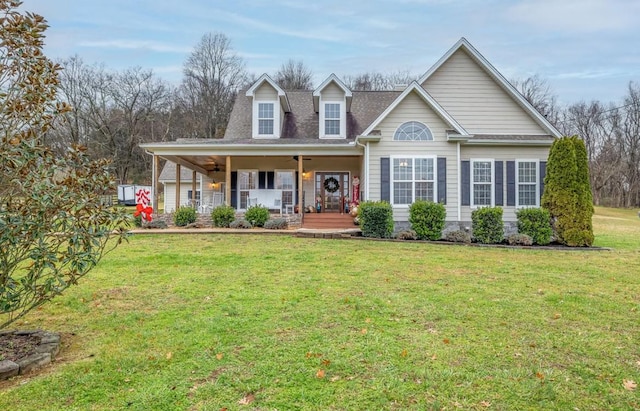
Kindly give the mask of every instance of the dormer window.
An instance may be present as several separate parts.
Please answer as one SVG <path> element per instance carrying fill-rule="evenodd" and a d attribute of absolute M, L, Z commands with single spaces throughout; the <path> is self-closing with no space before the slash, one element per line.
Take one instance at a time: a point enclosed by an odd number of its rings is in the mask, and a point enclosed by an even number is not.
<path fill-rule="evenodd" d="M 290 112 L 291 108 L 285 92 L 267 75 L 263 74 L 246 92 L 246 96 L 252 100 L 252 116 L 251 120 L 252 128 L 252 138 L 276 139 L 281 137 L 280 134 L 283 126 L 282 121 L 286 113 Z"/>
<path fill-rule="evenodd" d="M 274 103 L 258 103 L 258 134 L 262 136 L 270 136 L 274 135 Z"/>
<path fill-rule="evenodd" d="M 338 136 L 341 134 L 340 131 L 340 103 L 326 103 L 324 107 L 325 107 L 325 135 L 330 136 Z"/>
<path fill-rule="evenodd" d="M 313 93 L 314 105 L 314 109 L 319 115 L 319 137 L 327 139 L 343 139 L 347 137 L 347 113 L 350 109 L 352 98 L 352 93 L 340 79 L 332 73 Z"/>

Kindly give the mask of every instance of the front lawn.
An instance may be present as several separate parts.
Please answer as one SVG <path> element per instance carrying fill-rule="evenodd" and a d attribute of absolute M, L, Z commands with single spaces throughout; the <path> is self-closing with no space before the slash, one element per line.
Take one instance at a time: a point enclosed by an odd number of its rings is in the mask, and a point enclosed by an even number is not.
<path fill-rule="evenodd" d="M 251 235 L 137 235 L 103 260 L 80 285 L 14 326 L 21 329 L 40 328 L 63 333 L 64 348 L 55 364 L 37 375 L 0 383 L 0 408 L 15 410 L 65 409 L 90 410 L 281 410 L 480 409 L 499 410 L 578 409 L 583 410 L 640 409 L 640 394 L 633 384 L 640 382 L 640 225 L 636 210 L 597 209 L 594 219 L 597 246 L 614 248 L 610 251 L 521 250 L 400 242 L 300 239 L 287 236 Z"/>

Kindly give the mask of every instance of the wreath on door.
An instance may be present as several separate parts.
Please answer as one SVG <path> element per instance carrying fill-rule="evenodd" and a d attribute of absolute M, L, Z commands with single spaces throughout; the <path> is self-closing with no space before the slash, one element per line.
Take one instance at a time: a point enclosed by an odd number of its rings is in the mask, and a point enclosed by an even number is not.
<path fill-rule="evenodd" d="M 340 185 L 337 179 L 333 177 L 329 177 L 324 180 L 324 188 L 327 192 L 332 193 L 334 193 L 339 190 L 340 186 Z"/>

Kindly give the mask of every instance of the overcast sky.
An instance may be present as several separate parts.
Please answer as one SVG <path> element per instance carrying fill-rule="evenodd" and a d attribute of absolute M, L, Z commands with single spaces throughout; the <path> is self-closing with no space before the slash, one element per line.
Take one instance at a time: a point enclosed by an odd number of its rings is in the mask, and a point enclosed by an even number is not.
<path fill-rule="evenodd" d="M 620 101 L 626 93 L 629 81 L 640 82 L 640 0 L 310 0 L 244 0 L 224 1 L 202 0 L 25 0 L 22 8 L 43 15 L 50 23 L 45 51 L 51 58 L 64 58 L 77 54 L 87 63 L 103 63 L 110 69 L 118 70 L 134 66 L 152 69 L 158 75 L 176 84 L 181 80 L 183 62 L 204 34 L 210 32 L 222 32 L 231 39 L 233 47 L 246 62 L 247 71 L 255 74 L 274 73 L 282 63 L 290 58 L 301 59 L 313 70 L 316 86 L 332 73 L 341 76 L 365 72 L 406 71 L 421 75 L 443 55 L 460 37 L 464 37 L 508 79 L 523 78 L 537 74 L 547 80 L 562 104 L 583 100 Z"/>

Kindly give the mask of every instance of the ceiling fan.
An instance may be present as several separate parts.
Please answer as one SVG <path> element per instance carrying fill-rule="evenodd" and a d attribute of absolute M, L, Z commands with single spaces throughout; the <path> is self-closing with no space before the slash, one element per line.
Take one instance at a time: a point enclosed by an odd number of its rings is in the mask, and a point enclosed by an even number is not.
<path fill-rule="evenodd" d="M 296 161 L 299 161 L 299 157 L 298 155 L 294 155 L 293 157 L 292 155 L 292 159 Z M 303 156 L 303 160 L 305 161 L 312 160 L 311 158 L 304 158 Z"/>

